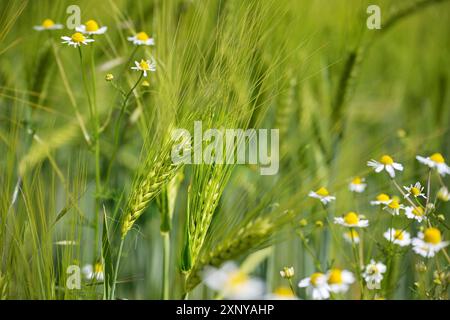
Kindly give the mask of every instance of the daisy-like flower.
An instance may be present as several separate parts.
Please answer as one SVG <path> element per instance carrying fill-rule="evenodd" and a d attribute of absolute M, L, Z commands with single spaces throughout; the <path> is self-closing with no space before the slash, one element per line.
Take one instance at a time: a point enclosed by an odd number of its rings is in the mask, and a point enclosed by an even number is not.
<path fill-rule="evenodd" d="M 102 264 L 98 262 L 94 264 L 94 266 L 90 264 L 85 265 L 82 270 L 83 273 L 87 280 L 92 280 L 94 279 L 98 281 L 103 281 L 104 279 L 104 269 Z"/>
<path fill-rule="evenodd" d="M 404 206 L 401 204 L 400 203 L 398 198 L 394 197 L 393 198 L 384 208 L 386 210 L 391 214 L 394 215 L 398 215 L 400 214 L 400 210 L 404 209 Z"/>
<path fill-rule="evenodd" d="M 356 230 L 352 229 L 351 230 L 344 233 L 343 236 L 344 238 L 347 242 L 352 243 L 358 244 L 360 241 L 359 233 Z"/>
<path fill-rule="evenodd" d="M 408 186 L 410 187 L 403 186 L 403 187 L 407 192 L 405 196 L 405 198 L 410 196 L 411 195 L 412 195 L 417 198 L 418 197 L 422 197 L 426 199 L 426 195 L 423 192 L 424 188 L 421 184 L 420 182 L 417 182 L 413 185 Z"/>
<path fill-rule="evenodd" d="M 387 268 L 386 267 L 383 263 L 374 261 L 372 258 L 369 264 L 365 266 L 364 271 L 362 275 L 368 285 L 368 289 L 373 289 L 377 287 L 381 282 L 383 278 L 383 273 L 385 273 Z"/>
<path fill-rule="evenodd" d="M 423 208 L 421 207 L 416 207 L 408 206 L 404 209 L 405 211 L 406 218 L 418 220 L 416 221 L 421 222 L 426 218 L 425 216 L 425 212 Z"/>
<path fill-rule="evenodd" d="M 439 229 L 432 227 L 426 229 L 423 233 L 421 232 L 418 233 L 418 237 L 412 239 L 413 250 L 418 254 L 424 257 L 429 258 L 434 256 L 437 252 L 446 247 L 450 243 L 447 241 L 443 241 L 441 233 Z"/>
<path fill-rule="evenodd" d="M 444 202 L 448 202 L 450 199 L 450 194 L 448 188 L 444 186 L 443 186 L 438 190 L 437 194 L 437 198 L 440 200 Z"/>
<path fill-rule="evenodd" d="M 294 268 L 292 267 L 284 267 L 280 272 L 281 277 L 286 279 L 290 279 L 295 275 Z"/>
<path fill-rule="evenodd" d="M 334 293 L 344 293 L 348 290 L 350 285 L 355 281 L 355 279 L 352 273 L 346 270 L 342 270 L 337 268 L 333 268 L 327 272 L 327 281 L 330 288 L 330 291 Z"/>
<path fill-rule="evenodd" d="M 330 288 L 328 284 L 328 280 L 326 275 L 319 272 L 315 272 L 309 277 L 303 279 L 299 282 L 298 286 L 301 288 L 306 288 L 308 294 L 311 295 L 314 300 L 319 300 L 328 299 L 330 296 Z"/>
<path fill-rule="evenodd" d="M 82 44 L 86 45 L 91 42 L 94 42 L 94 40 L 86 37 L 81 33 L 79 32 L 75 32 L 71 37 L 65 36 L 61 37 L 61 39 L 65 41 L 61 42 L 64 44 L 69 44 L 67 45 L 72 46 L 75 48 L 82 45 L 80 44 Z"/>
<path fill-rule="evenodd" d="M 93 35 L 103 34 L 107 31 L 107 27 L 105 26 L 99 27 L 98 23 L 94 20 L 90 19 L 92 20 L 88 20 L 85 24 L 81 24 L 80 26 L 76 27 L 76 31 L 84 34 Z"/>
<path fill-rule="evenodd" d="M 339 224 L 348 227 L 368 227 L 369 223 L 369 221 L 365 219 L 361 219 L 361 216 L 354 212 L 348 212 L 347 214 L 342 217 L 336 217 L 334 218 L 334 222 L 335 224 Z"/>
<path fill-rule="evenodd" d="M 292 291 L 289 287 L 281 286 L 282 287 L 277 287 L 274 292 L 267 295 L 265 297 L 266 300 L 297 300 L 298 298 L 294 295 Z"/>
<path fill-rule="evenodd" d="M 370 202 L 371 205 L 387 205 L 392 201 L 388 194 L 380 193 L 376 198 L 376 200 Z"/>
<path fill-rule="evenodd" d="M 56 24 L 53 20 L 49 19 L 45 19 L 42 23 L 43 24 L 35 26 L 32 28 L 38 31 L 53 30 L 63 29 L 63 25 L 61 24 Z"/>
<path fill-rule="evenodd" d="M 204 272 L 202 274 L 204 283 L 211 289 L 218 292 L 223 295 L 224 298 L 231 299 L 257 299 L 262 297 L 265 289 L 265 286 L 263 281 L 257 278 L 250 277 L 239 269 L 233 262 L 226 262 L 219 268 L 209 266 L 205 268 Z"/>
<path fill-rule="evenodd" d="M 366 189 L 367 185 L 365 182 L 365 179 L 363 178 L 358 177 L 354 177 L 349 185 L 349 190 L 353 192 L 360 193 L 361 193 Z"/>
<path fill-rule="evenodd" d="M 387 240 L 402 247 L 410 245 L 411 241 L 410 234 L 407 232 L 403 230 L 391 228 L 390 227 L 383 235 Z"/>
<path fill-rule="evenodd" d="M 148 36 L 147 33 L 143 32 L 140 32 L 135 35 L 127 38 L 129 41 L 133 42 L 134 45 L 142 45 L 149 46 L 154 45 L 154 39 Z"/>
<path fill-rule="evenodd" d="M 380 161 L 373 160 L 373 159 L 367 162 L 367 166 L 374 168 L 375 172 L 378 173 L 384 170 L 388 173 L 391 178 L 395 178 L 395 170 L 402 171 L 403 171 L 403 166 L 399 163 L 394 162 L 393 158 L 391 156 L 387 155 L 383 155 L 380 159 Z"/>
<path fill-rule="evenodd" d="M 143 76 L 146 77 L 147 77 L 147 73 L 148 71 L 155 72 L 156 70 L 156 63 L 153 59 L 151 60 L 146 60 L 142 59 L 140 62 L 136 61 L 135 62 L 135 67 L 131 67 L 132 70 L 141 71 L 143 72 Z"/>
<path fill-rule="evenodd" d="M 441 176 L 446 176 L 444 175 L 450 174 L 450 168 L 445 162 L 445 160 L 441 153 L 435 153 L 428 157 L 418 156 L 416 156 L 416 159 L 420 162 L 426 165 L 431 168 L 435 168 Z"/>
<path fill-rule="evenodd" d="M 335 200 L 336 198 L 335 196 L 331 196 L 329 193 L 329 192 L 325 187 L 321 187 L 316 191 L 309 191 L 311 192 L 307 195 L 310 197 L 319 199 L 324 205 L 328 204 L 330 202 Z"/>

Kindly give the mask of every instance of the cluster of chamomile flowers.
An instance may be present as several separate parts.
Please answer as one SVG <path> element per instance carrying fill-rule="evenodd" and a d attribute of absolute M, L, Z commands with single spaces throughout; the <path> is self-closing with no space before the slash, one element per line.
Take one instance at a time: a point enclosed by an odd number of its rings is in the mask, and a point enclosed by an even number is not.
<path fill-rule="evenodd" d="M 446 202 L 450 200 L 450 193 L 441 178 L 439 179 L 441 186 L 436 195 L 436 199 L 432 202 L 431 195 L 424 191 L 425 187 L 419 182 L 401 188 L 395 180 L 396 171 L 403 171 L 403 165 L 394 161 L 390 155 L 383 155 L 379 161 L 375 160 L 368 161 L 367 165 L 377 173 L 386 171 L 403 197 L 404 205 L 400 198 L 395 196 L 391 197 L 384 193 L 379 194 L 370 204 L 374 206 L 379 206 L 393 216 L 398 216 L 403 212 L 406 218 L 424 224 L 420 229 L 416 237 L 412 238 L 406 230 L 407 226 L 403 228 L 390 228 L 383 233 L 383 237 L 392 244 L 402 247 L 407 247 L 411 245 L 414 252 L 422 257 L 431 258 L 450 243 L 443 240 L 441 231 L 431 224 L 429 217 L 434 212 L 436 200 Z M 307 287 L 313 299 L 328 299 L 333 292 L 330 279 L 335 279 L 330 272 L 326 273 L 317 272 L 299 282 L 299 287 Z M 357 229 L 369 227 L 369 221 L 366 217 L 355 212 L 351 211 L 342 216 L 333 218 L 335 224 L 348 228 L 348 231 L 343 234 L 345 240 L 356 246 L 360 241 L 360 236 Z M 446 163 L 444 157 L 439 153 L 435 153 L 427 157 L 421 156 L 416 157 L 417 161 L 437 172 L 440 177 L 444 177 L 450 174 L 450 168 Z M 381 284 L 386 267 L 382 262 L 373 260 L 363 268 L 362 276 L 368 284 Z M 324 186 L 309 193 L 310 197 L 319 199 L 324 206 L 337 199 Z M 364 178 L 356 177 L 349 183 L 348 187 L 351 192 L 360 193 L 364 192 L 367 186 Z M 344 270 L 346 275 L 341 278 L 342 283 L 348 285 L 353 279 L 349 272 Z M 441 214 L 438 219 L 446 219 Z"/>
<path fill-rule="evenodd" d="M 108 29 L 107 26 L 100 26 L 95 20 L 91 19 L 75 28 L 76 32 L 69 36 L 61 36 L 62 44 L 66 44 L 75 48 L 81 48 L 82 45 L 88 45 L 94 42 L 93 36 L 102 35 L 106 33 Z M 142 59 L 139 61 L 134 61 L 135 65 L 130 69 L 142 72 L 143 77 L 147 77 L 148 73 L 156 71 L 156 63 L 153 57 L 149 59 Z M 128 37 L 127 40 L 131 42 L 136 46 L 151 46 L 155 44 L 154 39 L 145 32 L 141 31 L 132 36 Z M 46 31 L 59 30 L 64 28 L 63 24 L 56 23 L 50 19 L 45 19 L 41 25 L 34 26 L 35 31 Z"/>

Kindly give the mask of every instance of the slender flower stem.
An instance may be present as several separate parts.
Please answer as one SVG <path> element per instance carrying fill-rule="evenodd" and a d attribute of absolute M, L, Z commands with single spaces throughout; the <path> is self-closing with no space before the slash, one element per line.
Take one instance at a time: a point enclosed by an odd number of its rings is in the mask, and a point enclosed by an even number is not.
<path fill-rule="evenodd" d="M 114 300 L 115 298 L 115 292 L 118 275 L 122 253 L 124 241 L 124 238 L 121 238 L 119 249 L 114 270 L 114 277 L 111 292 L 111 300 Z"/>
<path fill-rule="evenodd" d="M 163 244 L 163 277 L 162 296 L 163 300 L 168 300 L 169 298 L 169 283 L 170 261 L 170 236 L 169 232 L 164 232 L 163 234 L 162 232 Z"/>

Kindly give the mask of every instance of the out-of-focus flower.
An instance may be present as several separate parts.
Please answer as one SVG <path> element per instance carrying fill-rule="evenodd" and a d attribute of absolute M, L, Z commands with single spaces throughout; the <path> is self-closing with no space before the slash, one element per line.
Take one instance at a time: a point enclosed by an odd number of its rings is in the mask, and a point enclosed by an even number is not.
<path fill-rule="evenodd" d="M 406 231 L 398 229 L 390 228 L 383 234 L 385 238 L 386 239 L 391 242 L 400 246 L 406 246 L 410 245 L 411 241 L 411 239 L 410 234 Z"/>
<path fill-rule="evenodd" d="M 61 24 L 56 24 L 53 20 L 49 19 L 45 19 L 42 23 L 43 24 L 35 26 L 32 28 L 38 31 L 53 30 L 63 29 L 63 25 Z"/>
<path fill-rule="evenodd" d="M 79 25 L 81 26 L 76 27 L 76 31 L 85 34 L 92 35 L 96 35 L 103 34 L 107 31 L 107 27 L 105 26 L 99 27 L 98 23 L 94 20 L 91 19 L 84 24 Z"/>
<path fill-rule="evenodd" d="M 421 232 L 418 233 L 418 237 L 412 239 L 413 250 L 418 254 L 424 257 L 429 258 L 434 256 L 437 252 L 446 247 L 450 243 L 447 241 L 443 241 L 441 233 L 439 229 L 432 227 L 426 229 L 423 233 Z"/>
<path fill-rule="evenodd" d="M 273 293 L 266 295 L 265 299 L 268 300 L 296 300 L 298 299 L 294 294 L 290 288 L 288 287 L 281 286 L 276 288 Z"/>
<path fill-rule="evenodd" d="M 386 210 L 391 214 L 394 215 L 398 215 L 400 214 L 400 210 L 404 209 L 404 207 L 399 201 L 397 198 L 393 198 L 389 204 L 383 208 Z"/>
<path fill-rule="evenodd" d="M 80 44 L 82 44 L 86 45 L 91 42 L 94 42 L 94 40 L 86 37 L 81 33 L 79 32 L 75 32 L 71 37 L 65 36 L 64 36 L 60 38 L 64 41 L 61 43 L 66 44 L 70 45 L 68 46 L 72 46 L 75 48 L 82 45 Z"/>
<path fill-rule="evenodd" d="M 94 279 L 98 281 L 103 281 L 104 279 L 104 269 L 102 264 L 98 262 L 94 264 L 94 266 L 90 264 L 85 265 L 82 270 L 83 273 L 87 280 L 92 280 Z"/>
<path fill-rule="evenodd" d="M 344 233 L 343 236 L 344 238 L 347 242 L 352 243 L 358 244 L 360 241 L 359 233 L 356 230 L 352 229 L 351 230 Z"/>
<path fill-rule="evenodd" d="M 308 294 L 311 295 L 314 300 L 319 300 L 328 299 L 330 296 L 330 288 L 328 284 L 327 277 L 324 273 L 317 272 L 308 277 L 303 279 L 299 282 L 298 286 L 301 288 L 306 288 Z"/>
<path fill-rule="evenodd" d="M 399 163 L 394 162 L 393 158 L 391 156 L 387 155 L 383 155 L 380 159 L 380 161 L 373 160 L 373 159 L 367 162 L 367 166 L 374 168 L 375 172 L 378 173 L 384 170 L 388 173 L 391 178 L 395 178 L 395 170 L 402 171 L 403 171 L 403 166 Z"/>
<path fill-rule="evenodd" d="M 435 168 L 440 175 L 443 176 L 450 174 L 450 168 L 445 162 L 445 160 L 441 153 L 435 153 L 428 157 L 418 156 L 420 155 L 416 156 L 416 159 L 420 162 L 426 165 L 431 168 Z"/>
<path fill-rule="evenodd" d="M 354 212 L 348 212 L 347 214 L 342 217 L 336 217 L 334 218 L 334 222 L 335 224 L 339 224 L 348 227 L 368 227 L 369 223 L 369 221 L 365 219 L 361 219 L 361 216 Z"/>
<path fill-rule="evenodd" d="M 349 190 L 353 192 L 360 193 L 361 193 L 366 189 L 367 185 L 365 182 L 365 179 L 357 176 L 358 177 L 354 177 L 349 185 Z"/>
<path fill-rule="evenodd" d="M 295 275 L 294 268 L 292 267 L 284 267 L 280 272 L 281 277 L 286 279 L 290 279 Z"/>
<path fill-rule="evenodd" d="M 376 198 L 376 200 L 370 202 L 371 205 L 387 205 L 392 201 L 388 194 L 380 193 Z"/>
<path fill-rule="evenodd" d="M 418 221 L 419 222 L 421 222 L 426 218 L 424 209 L 421 207 L 416 207 L 408 206 L 404 208 L 406 217 L 410 219 L 414 219 Z"/>
<path fill-rule="evenodd" d="M 231 299 L 257 299 L 263 297 L 265 286 L 264 282 L 258 278 L 248 276 L 248 275 L 243 272 L 232 262 L 226 262 L 219 268 L 212 267 L 210 266 L 206 267 L 202 274 L 203 281 L 209 288 L 222 294 L 224 298 Z"/>
<path fill-rule="evenodd" d="M 130 41 L 133 42 L 134 45 L 142 45 L 149 46 L 154 45 L 154 39 L 148 36 L 148 34 L 144 32 L 140 32 L 135 35 L 127 38 L 129 42 Z"/>
<path fill-rule="evenodd" d="M 444 186 L 443 186 L 438 190 L 437 197 L 438 199 L 444 202 L 448 202 L 450 199 L 450 194 L 448 188 Z"/>
<path fill-rule="evenodd" d="M 416 182 L 414 185 L 410 185 L 409 187 L 404 186 L 403 188 L 408 192 L 405 194 L 405 198 L 410 196 L 411 195 L 412 195 L 417 198 L 418 197 L 422 197 L 426 199 L 426 195 L 423 193 L 424 187 L 420 185 L 422 184 L 420 182 Z"/>
<path fill-rule="evenodd" d="M 353 275 L 350 271 L 338 269 L 339 268 L 335 268 L 330 270 L 327 272 L 327 281 L 330 288 L 330 291 L 334 293 L 342 293 L 346 292 L 349 288 L 349 287 L 355 280 L 354 276 Z"/>
<path fill-rule="evenodd" d="M 109 73 L 105 76 L 105 80 L 109 82 L 110 81 L 114 80 L 114 75 L 110 73 Z"/>
<path fill-rule="evenodd" d="M 374 286 L 379 285 L 381 282 L 383 278 L 383 273 L 385 273 L 387 268 L 384 264 L 380 262 L 377 262 L 374 260 L 372 258 L 369 264 L 365 266 L 364 271 L 362 275 L 368 285 L 369 290 L 370 289 L 374 289 Z"/>
<path fill-rule="evenodd" d="M 322 187 L 320 188 L 314 192 L 315 191 L 311 191 L 309 194 L 309 197 L 316 198 L 318 199 L 325 205 L 332 201 L 333 201 L 337 198 L 335 197 L 330 195 L 328 190 L 324 187 Z"/>

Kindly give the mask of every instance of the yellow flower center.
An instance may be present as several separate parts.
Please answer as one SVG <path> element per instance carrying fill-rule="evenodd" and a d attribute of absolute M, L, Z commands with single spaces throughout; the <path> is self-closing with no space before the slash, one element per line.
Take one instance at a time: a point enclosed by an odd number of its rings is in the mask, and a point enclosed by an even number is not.
<path fill-rule="evenodd" d="M 329 275 L 328 282 L 330 284 L 341 284 L 342 282 L 342 273 L 340 269 L 332 269 Z"/>
<path fill-rule="evenodd" d="M 403 240 L 404 238 L 404 234 L 402 230 L 395 230 L 394 235 L 394 239 L 399 240 Z"/>
<path fill-rule="evenodd" d="M 96 263 L 94 266 L 94 273 L 103 273 L 103 265 L 100 263 Z"/>
<path fill-rule="evenodd" d="M 94 32 L 98 30 L 99 28 L 99 27 L 96 21 L 94 20 L 90 20 L 85 23 L 86 29 L 86 31 L 90 32 Z"/>
<path fill-rule="evenodd" d="M 141 41 L 146 41 L 150 38 L 149 37 L 145 32 L 139 32 L 136 36 L 137 39 Z"/>
<path fill-rule="evenodd" d="M 234 287 L 240 285 L 244 283 L 248 280 L 248 276 L 244 273 L 240 271 L 237 271 L 230 276 L 229 282 L 232 287 Z"/>
<path fill-rule="evenodd" d="M 318 282 L 318 281 L 323 275 L 322 273 L 318 272 L 314 273 L 313 273 L 310 278 L 310 281 L 313 286 L 317 286 Z"/>
<path fill-rule="evenodd" d="M 81 42 L 85 41 L 86 37 L 85 39 L 84 35 L 78 32 L 76 33 L 74 33 L 71 37 L 72 41 L 77 43 L 81 43 Z"/>
<path fill-rule="evenodd" d="M 292 297 L 293 295 L 292 290 L 290 288 L 286 287 L 279 287 L 275 289 L 274 294 L 278 296 L 288 297 Z"/>
<path fill-rule="evenodd" d="M 351 239 L 358 239 L 359 237 L 359 235 L 357 231 L 352 229 L 352 230 L 346 233 L 347 236 Z"/>
<path fill-rule="evenodd" d="M 415 207 L 412 211 L 412 213 L 416 216 L 423 216 L 424 214 L 424 210 L 420 207 Z"/>
<path fill-rule="evenodd" d="M 320 196 L 324 197 L 329 195 L 329 193 L 327 189 L 323 187 L 319 188 L 316 192 L 316 194 L 318 194 Z"/>
<path fill-rule="evenodd" d="M 372 275 L 378 273 L 378 269 L 376 265 L 370 265 L 367 269 L 367 273 L 370 275 Z"/>
<path fill-rule="evenodd" d="M 381 163 L 385 165 L 392 165 L 394 162 L 392 158 L 388 155 L 383 155 L 380 160 Z"/>
<path fill-rule="evenodd" d="M 400 204 L 398 200 L 392 200 L 389 204 L 388 206 L 392 209 L 398 209 L 400 208 Z"/>
<path fill-rule="evenodd" d="M 381 193 L 383 194 L 379 194 L 376 199 L 379 201 L 389 201 L 390 199 L 390 198 L 387 194 Z"/>
<path fill-rule="evenodd" d="M 352 180 L 352 184 L 357 184 L 357 185 L 362 183 L 362 179 L 360 177 L 356 177 Z"/>
<path fill-rule="evenodd" d="M 146 62 L 148 61 L 142 60 L 141 61 L 139 64 L 140 68 L 143 70 L 150 70 L 150 67 L 148 63 Z"/>
<path fill-rule="evenodd" d="M 435 162 L 438 163 L 444 163 L 445 161 L 443 156 L 441 155 L 443 154 L 438 153 L 434 153 L 434 154 L 430 156 L 430 159 Z"/>
<path fill-rule="evenodd" d="M 42 24 L 42 27 L 47 28 L 51 28 L 55 24 L 53 20 L 49 19 L 45 19 Z"/>
<path fill-rule="evenodd" d="M 419 188 L 415 187 L 412 187 L 410 190 L 413 195 L 416 196 L 420 195 L 420 193 L 421 193 Z"/>
<path fill-rule="evenodd" d="M 427 229 L 426 229 L 424 233 L 424 238 L 425 242 L 435 244 L 437 244 L 441 242 L 441 232 L 437 229 L 432 227 Z"/>
<path fill-rule="evenodd" d="M 347 224 L 351 225 L 355 225 L 359 222 L 359 218 L 357 214 L 354 212 L 350 212 L 345 215 L 344 220 Z"/>

